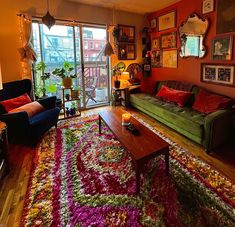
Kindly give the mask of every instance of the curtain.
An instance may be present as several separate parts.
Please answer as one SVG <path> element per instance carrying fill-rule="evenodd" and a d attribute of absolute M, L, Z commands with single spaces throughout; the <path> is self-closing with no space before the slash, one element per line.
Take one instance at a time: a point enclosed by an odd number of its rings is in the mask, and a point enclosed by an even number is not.
<path fill-rule="evenodd" d="M 36 61 L 37 57 L 36 52 L 35 52 L 31 43 L 32 33 L 32 22 L 31 18 L 27 15 L 23 14 L 21 14 L 17 17 L 19 17 L 19 28 L 20 36 L 19 34 L 20 40 L 20 47 L 18 50 L 20 55 L 21 65 L 21 77 L 22 79 L 29 78 L 27 79 L 32 79 L 32 63 Z"/>

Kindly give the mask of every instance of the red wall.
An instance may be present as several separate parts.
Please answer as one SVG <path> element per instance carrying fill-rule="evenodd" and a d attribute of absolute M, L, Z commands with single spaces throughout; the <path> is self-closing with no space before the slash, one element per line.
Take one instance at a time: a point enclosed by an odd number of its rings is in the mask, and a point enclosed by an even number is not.
<path fill-rule="evenodd" d="M 178 68 L 153 68 L 152 73 L 150 78 L 143 78 L 143 86 L 144 90 L 151 90 L 154 83 L 153 82 L 157 80 L 179 80 L 188 81 L 215 92 L 227 95 L 231 97 L 235 98 L 235 88 L 226 86 L 210 84 L 206 83 L 200 82 L 200 71 L 201 63 L 234 63 L 235 55 L 235 46 L 233 42 L 233 61 L 217 61 L 211 60 L 211 48 L 212 40 L 216 35 L 216 9 L 212 12 L 204 15 L 203 16 L 201 12 L 202 4 L 201 0 L 194 1 L 182 0 L 182 1 L 164 9 L 160 11 L 154 12 L 148 16 L 149 21 L 153 18 L 173 10 L 176 10 L 176 28 L 163 31 L 164 32 L 151 32 L 151 38 L 158 37 L 162 34 L 169 33 L 167 32 L 177 31 L 178 26 L 187 18 L 190 14 L 195 13 L 202 17 L 208 18 L 209 22 L 209 28 L 207 32 L 204 44 L 207 50 L 206 56 L 202 59 L 197 59 L 192 57 L 186 58 L 181 58 L 178 54 Z M 178 31 L 177 33 L 177 48 L 179 49 L 180 45 L 179 42 Z M 235 35 L 232 32 L 231 35 Z"/>

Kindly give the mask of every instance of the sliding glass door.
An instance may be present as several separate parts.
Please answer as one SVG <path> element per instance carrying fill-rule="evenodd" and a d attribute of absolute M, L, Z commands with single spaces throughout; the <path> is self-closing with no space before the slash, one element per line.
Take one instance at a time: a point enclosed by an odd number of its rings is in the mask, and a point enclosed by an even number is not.
<path fill-rule="evenodd" d="M 95 105 L 108 102 L 108 79 L 107 66 L 106 57 L 102 56 L 100 53 L 106 42 L 106 29 L 98 27 L 90 26 L 83 26 L 82 29 L 83 56 L 84 64 L 84 86 L 86 98 L 85 102 L 87 107 L 95 106 Z"/>
<path fill-rule="evenodd" d="M 50 72 L 51 76 L 50 79 L 46 80 L 46 95 L 55 95 L 60 99 L 62 94 L 61 83 L 61 79 L 55 76 L 51 73 L 55 68 L 63 66 L 64 62 L 71 64 L 74 68 L 74 72 L 77 76 L 77 78 L 73 80 L 73 87 L 79 88 L 82 108 L 87 108 L 108 103 L 109 80 L 108 78 L 107 61 L 106 57 L 102 56 L 101 51 L 106 42 L 106 30 L 104 26 L 91 26 L 87 25 L 71 26 L 62 24 L 53 26 L 50 30 L 44 25 L 34 21 L 33 26 L 33 44 L 38 56 L 37 63 L 42 61 L 46 64 L 46 68 L 45 72 Z M 40 97 L 42 94 L 42 81 L 40 71 L 36 71 L 34 74 L 35 88 L 35 94 Z"/>

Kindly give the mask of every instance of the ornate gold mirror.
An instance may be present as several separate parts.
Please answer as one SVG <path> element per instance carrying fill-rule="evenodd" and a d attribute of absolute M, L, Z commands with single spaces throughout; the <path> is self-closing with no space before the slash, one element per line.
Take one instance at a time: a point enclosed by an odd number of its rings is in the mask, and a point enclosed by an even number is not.
<path fill-rule="evenodd" d="M 209 23 L 207 19 L 200 18 L 198 15 L 194 13 L 189 16 L 186 21 L 185 21 L 180 25 L 179 29 L 180 45 L 181 43 L 180 52 L 180 56 L 183 57 L 188 57 L 192 56 L 195 57 L 202 58 L 205 56 L 206 50 L 203 44 L 203 43 L 207 29 L 208 29 Z"/>

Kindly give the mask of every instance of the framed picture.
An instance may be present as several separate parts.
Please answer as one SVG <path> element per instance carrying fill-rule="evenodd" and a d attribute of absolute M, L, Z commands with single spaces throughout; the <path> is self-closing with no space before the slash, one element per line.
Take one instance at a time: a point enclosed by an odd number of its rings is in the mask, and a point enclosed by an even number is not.
<path fill-rule="evenodd" d="M 118 59 L 121 60 L 134 60 L 136 59 L 135 44 L 133 43 L 119 43 L 118 48 Z"/>
<path fill-rule="evenodd" d="M 162 35 L 161 36 L 161 47 L 162 49 L 169 48 L 176 48 L 176 32 L 171 32 L 173 33 L 169 33 Z"/>
<path fill-rule="evenodd" d="M 158 30 L 160 31 L 172 28 L 176 27 L 175 26 L 175 19 L 176 11 L 171 11 L 173 12 L 170 12 L 161 16 L 158 17 Z"/>
<path fill-rule="evenodd" d="M 226 33 L 235 32 L 234 19 L 234 10 L 235 4 L 233 0 L 219 0 L 221 1 L 217 1 L 217 10 L 216 32 L 217 34 Z"/>
<path fill-rule="evenodd" d="M 119 31 L 118 41 L 121 42 L 135 42 L 135 26 L 122 25 L 118 25 Z"/>
<path fill-rule="evenodd" d="M 202 14 L 210 13 L 210 12 L 214 11 L 214 0 L 203 0 L 202 5 Z"/>
<path fill-rule="evenodd" d="M 231 36 L 225 36 L 223 37 L 217 37 L 213 39 L 212 44 L 212 60 L 232 60 L 232 49 L 233 37 Z"/>
<path fill-rule="evenodd" d="M 154 38 L 152 41 L 151 48 L 152 50 L 159 49 L 160 49 L 160 38 Z"/>
<path fill-rule="evenodd" d="M 216 64 L 211 64 L 202 63 L 201 66 L 201 81 L 203 82 L 217 84 L 228 86 L 234 86 L 234 65 L 228 64 L 222 64 L 224 65 Z"/>
<path fill-rule="evenodd" d="M 178 61 L 177 57 L 178 56 L 177 54 L 177 50 L 163 50 L 162 55 L 162 67 L 171 68 L 177 68 L 177 59 Z"/>
<path fill-rule="evenodd" d="M 157 22 L 156 18 L 155 18 L 151 20 L 151 28 L 154 29 L 157 27 Z"/>
<path fill-rule="evenodd" d="M 146 71 L 151 71 L 151 65 L 149 64 L 144 64 L 143 66 L 143 70 Z"/>
<path fill-rule="evenodd" d="M 151 67 L 154 68 L 158 68 L 162 67 L 161 56 L 161 51 L 159 50 L 152 50 L 151 63 Z"/>

